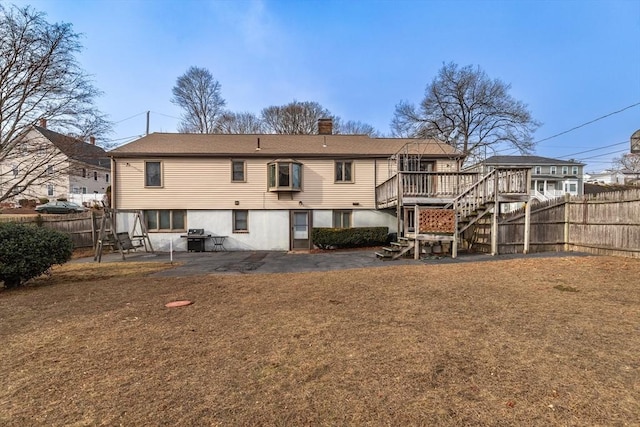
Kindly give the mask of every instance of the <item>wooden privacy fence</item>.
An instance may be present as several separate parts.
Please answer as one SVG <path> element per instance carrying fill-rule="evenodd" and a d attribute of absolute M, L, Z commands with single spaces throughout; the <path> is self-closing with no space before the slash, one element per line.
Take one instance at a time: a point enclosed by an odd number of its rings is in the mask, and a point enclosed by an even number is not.
<path fill-rule="evenodd" d="M 564 251 L 577 251 L 605 255 L 636 257 L 640 258 L 640 189 L 601 193 L 593 195 L 566 197 L 531 206 L 530 247 L 529 252 Z M 522 253 L 524 246 L 525 215 L 523 208 L 512 213 L 501 216 L 498 227 L 498 252 L 503 254 L 512 253 Z M 478 222 L 472 229 L 466 231 L 464 238 L 471 242 L 471 248 L 483 252 L 490 252 L 490 234 L 491 226 L 489 218 Z"/>
<path fill-rule="evenodd" d="M 69 235 L 72 239 L 75 248 L 79 248 L 94 247 L 102 216 L 102 212 L 88 211 L 82 213 L 63 215 L 42 215 L 14 216 L 0 217 L 0 222 L 12 222 L 34 224 L 49 228 L 54 229 Z"/>

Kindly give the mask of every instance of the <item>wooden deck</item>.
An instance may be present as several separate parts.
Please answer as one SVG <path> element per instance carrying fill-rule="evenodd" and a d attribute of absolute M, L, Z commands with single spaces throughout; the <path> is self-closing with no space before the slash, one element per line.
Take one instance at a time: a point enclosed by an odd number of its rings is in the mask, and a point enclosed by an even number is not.
<path fill-rule="evenodd" d="M 479 173 L 471 172 L 399 172 L 376 187 L 376 204 L 378 209 L 390 208 L 405 205 L 426 205 L 443 206 L 457 201 L 465 202 L 464 197 L 471 189 L 473 194 L 468 196 L 480 200 L 488 200 L 493 199 L 497 196 L 503 201 L 510 201 L 527 200 L 530 193 L 530 168 L 498 168 L 484 176 Z"/>

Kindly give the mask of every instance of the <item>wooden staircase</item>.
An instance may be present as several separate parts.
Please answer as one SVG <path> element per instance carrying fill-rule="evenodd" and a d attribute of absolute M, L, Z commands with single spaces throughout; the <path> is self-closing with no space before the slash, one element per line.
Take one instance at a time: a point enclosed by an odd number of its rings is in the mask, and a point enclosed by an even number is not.
<path fill-rule="evenodd" d="M 395 260 L 406 255 L 408 253 L 415 248 L 416 243 L 412 240 L 410 240 L 404 237 L 398 237 L 398 242 L 391 242 L 389 247 L 383 247 L 381 252 L 375 252 L 376 257 L 380 258 L 384 260 Z"/>
<path fill-rule="evenodd" d="M 459 194 L 451 201 L 440 208 L 443 209 L 454 209 L 456 218 L 456 230 L 452 239 L 456 245 L 458 237 L 477 222 L 488 215 L 493 215 L 493 221 L 497 221 L 496 209 L 501 201 L 522 200 L 529 195 L 529 174 L 520 169 L 494 169 Z M 415 239 L 408 239 L 400 236 L 397 242 L 392 242 L 390 247 L 383 247 L 383 252 L 376 252 L 377 257 L 388 260 L 394 260 L 404 256 L 420 245 L 417 235 Z"/>

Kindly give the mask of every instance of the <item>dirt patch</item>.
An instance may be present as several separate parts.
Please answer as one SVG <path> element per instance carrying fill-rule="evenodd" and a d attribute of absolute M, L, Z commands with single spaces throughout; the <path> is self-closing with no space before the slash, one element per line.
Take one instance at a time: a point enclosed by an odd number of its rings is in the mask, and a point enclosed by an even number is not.
<path fill-rule="evenodd" d="M 639 326 L 640 288 L 633 278 L 640 277 L 640 260 L 600 257 L 507 260 L 484 263 L 398 266 L 316 273 L 194 276 L 187 278 L 150 278 L 147 274 L 167 266 L 153 263 L 78 264 L 59 267 L 29 288 L 0 292 L 0 379 L 0 424 L 9 426 L 42 425 L 474 425 L 639 425 L 640 397 Z M 164 303 L 187 299 L 195 304 L 177 309 L 165 308 Z M 557 286 L 576 288 L 580 292 L 558 292 Z"/>

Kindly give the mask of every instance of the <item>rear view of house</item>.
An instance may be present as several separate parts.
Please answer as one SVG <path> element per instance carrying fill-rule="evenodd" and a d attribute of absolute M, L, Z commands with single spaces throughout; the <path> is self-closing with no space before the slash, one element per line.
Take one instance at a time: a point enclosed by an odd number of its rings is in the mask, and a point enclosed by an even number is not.
<path fill-rule="evenodd" d="M 398 231 L 399 221 L 395 205 L 380 203 L 380 186 L 397 174 L 397 155 L 411 145 L 413 155 L 404 158 L 413 160 L 418 171 L 457 171 L 460 155 L 450 146 L 441 142 L 392 138 L 371 138 L 365 135 L 332 135 L 330 129 L 327 134 L 311 135 L 243 135 L 154 133 L 111 151 L 113 176 L 112 207 L 121 212 L 143 211 L 144 221 L 155 248 L 167 251 L 171 243 L 177 250 L 187 250 L 187 239 L 181 238 L 189 229 L 204 229 L 205 235 L 224 236 L 224 248 L 231 250 L 277 250 L 308 249 L 312 247 L 311 227 L 338 227 L 387 226 L 392 233 Z M 118 228 L 127 229 L 127 220 L 121 220 Z M 206 250 L 212 249 L 213 242 L 209 241 Z"/>

